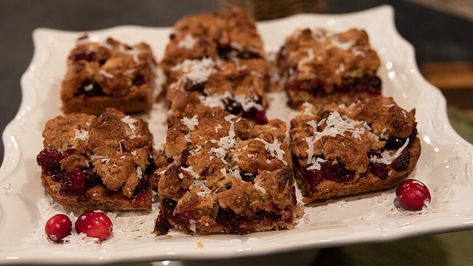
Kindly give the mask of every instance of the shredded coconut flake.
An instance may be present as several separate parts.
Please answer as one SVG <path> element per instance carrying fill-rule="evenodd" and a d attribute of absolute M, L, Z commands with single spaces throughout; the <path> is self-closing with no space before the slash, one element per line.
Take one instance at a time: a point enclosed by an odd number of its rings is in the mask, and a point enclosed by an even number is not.
<path fill-rule="evenodd" d="M 114 76 L 105 70 L 104 71 L 103 69 L 99 71 L 99 74 L 111 79 L 115 77 Z"/>
<path fill-rule="evenodd" d="M 340 41 L 339 39 L 335 38 L 333 38 L 331 44 L 341 50 L 347 51 L 354 45 L 354 41 Z"/>
<path fill-rule="evenodd" d="M 321 168 L 320 162 L 321 163 L 325 162 L 327 161 L 323 159 L 319 157 L 320 158 L 312 158 L 311 165 L 307 167 L 307 170 L 320 170 Z"/>
<path fill-rule="evenodd" d="M 369 126 L 365 123 L 358 121 L 353 120 L 345 116 L 341 116 L 338 112 L 334 111 L 327 117 L 325 121 L 326 125 L 324 129 L 320 132 L 317 131 L 316 125 L 312 120 L 307 123 L 314 128 L 314 142 L 319 140 L 325 136 L 335 137 L 338 135 L 342 135 L 346 132 L 351 133 L 353 138 L 361 139 L 361 135 L 365 133 L 368 128 L 369 131 Z M 321 124 L 322 120 L 317 124 L 317 125 Z"/>
<path fill-rule="evenodd" d="M 377 163 L 387 164 L 387 165 L 391 164 L 394 160 L 400 156 L 403 151 L 407 146 L 409 142 L 409 138 L 407 138 L 405 143 L 396 151 L 394 155 L 391 156 L 389 151 L 387 150 L 383 151 L 381 154 L 381 158 L 379 158 L 375 156 L 371 156 L 370 158 L 370 162 Z"/>
<path fill-rule="evenodd" d="M 265 145 L 265 150 L 269 152 L 271 156 L 275 157 L 281 161 L 286 166 L 287 166 L 287 162 L 284 160 L 284 156 L 285 152 L 280 148 L 281 144 L 280 143 L 279 144 L 277 139 L 274 139 L 273 143 L 270 143 L 264 140 L 259 138 L 254 138 L 264 143 Z"/>
<path fill-rule="evenodd" d="M 138 120 L 134 119 L 129 116 L 126 116 L 122 118 L 121 121 L 127 124 L 126 130 L 126 134 L 130 136 L 131 140 L 132 139 L 136 137 L 136 128 L 135 124 L 137 121 Z"/>
<path fill-rule="evenodd" d="M 211 74 L 215 72 L 214 65 L 215 67 L 215 63 L 212 59 L 206 58 L 199 60 L 187 60 L 175 66 L 170 70 L 175 71 L 183 71 L 183 77 L 191 81 L 196 84 L 205 82 Z"/>
<path fill-rule="evenodd" d="M 181 119 L 181 122 L 191 131 L 195 130 L 195 129 L 199 122 L 198 123 L 198 119 L 197 115 L 194 115 L 193 117 L 189 119 L 190 118 L 185 117 Z"/>
<path fill-rule="evenodd" d="M 192 166 L 190 166 L 186 168 L 185 167 L 181 167 L 181 169 L 187 172 L 196 179 L 198 179 L 201 177 L 193 170 Z"/>
<path fill-rule="evenodd" d="M 195 193 L 200 197 L 205 197 L 211 194 L 212 191 L 205 185 L 205 181 L 199 180 L 194 180 L 193 183 L 193 187 L 200 188 L 201 190 L 202 191 Z"/>
<path fill-rule="evenodd" d="M 75 139 L 85 141 L 87 141 L 89 136 L 88 131 L 83 129 L 76 129 L 75 132 Z"/>
<path fill-rule="evenodd" d="M 142 179 L 143 177 L 143 173 L 141 167 L 137 167 L 135 171 L 136 171 L 136 174 L 139 179 Z"/>
<path fill-rule="evenodd" d="M 178 45 L 179 48 L 188 49 L 192 49 L 196 42 L 196 40 L 193 36 L 189 34 L 190 35 L 186 35 L 186 37 L 179 42 Z"/>

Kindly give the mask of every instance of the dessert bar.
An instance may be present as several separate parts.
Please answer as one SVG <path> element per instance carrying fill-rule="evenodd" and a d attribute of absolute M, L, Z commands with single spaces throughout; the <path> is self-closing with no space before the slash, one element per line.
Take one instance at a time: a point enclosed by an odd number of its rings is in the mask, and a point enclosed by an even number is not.
<path fill-rule="evenodd" d="M 287 37 L 284 44 L 278 53 L 277 62 L 281 72 L 280 74 L 284 81 L 284 87 L 289 97 L 290 105 L 297 107 L 306 101 L 316 105 L 321 105 L 329 103 L 350 103 L 368 97 L 381 95 L 381 80 L 376 74 L 380 64 L 380 60 L 377 54 L 370 46 L 368 36 L 364 30 L 354 29 L 338 33 L 333 33 L 320 29 L 308 29 L 299 30 Z"/>
<path fill-rule="evenodd" d="M 55 201 L 68 208 L 76 210 L 151 210 L 151 190 L 150 177 L 157 168 L 153 159 L 152 138 L 147 123 L 140 119 L 134 119 L 114 109 L 109 108 L 99 116 L 83 114 L 70 114 L 54 118 L 48 121 L 43 132 L 44 142 L 44 149 L 37 155 L 37 162 L 42 167 L 41 179 L 46 191 Z"/>
<path fill-rule="evenodd" d="M 152 103 L 152 93 L 154 81 L 154 69 L 156 65 L 150 48 L 146 43 L 141 43 L 131 46 L 119 42 L 111 38 L 102 43 L 91 41 L 86 35 L 78 39 L 76 47 L 70 52 L 67 62 L 67 71 L 61 89 L 62 110 L 66 113 L 74 113 L 101 114 L 106 108 L 111 107 L 126 113 L 142 112 L 150 110 Z"/>
<path fill-rule="evenodd" d="M 156 187 L 161 201 L 159 218 L 157 218 L 155 232 L 159 235 L 165 234 L 172 228 L 186 233 L 207 234 L 224 233 L 241 234 L 262 231 L 293 228 L 297 209 L 291 159 L 286 136 L 287 131 L 285 123 L 280 120 L 272 120 L 264 125 L 256 125 L 250 120 L 217 109 L 199 116 L 187 117 L 169 127 L 164 152 L 168 165 L 163 169 L 158 169 Z"/>
<path fill-rule="evenodd" d="M 293 158 L 296 178 L 302 190 L 305 202 L 344 196 L 389 188 L 394 186 L 412 172 L 420 155 L 421 148 L 416 128 L 415 116 L 415 110 L 408 112 L 398 107 L 392 98 L 374 97 L 365 101 L 351 104 L 350 106 L 333 104 L 327 105 L 320 109 L 306 103 L 303 107 L 301 113 L 291 121 L 291 147 Z"/>

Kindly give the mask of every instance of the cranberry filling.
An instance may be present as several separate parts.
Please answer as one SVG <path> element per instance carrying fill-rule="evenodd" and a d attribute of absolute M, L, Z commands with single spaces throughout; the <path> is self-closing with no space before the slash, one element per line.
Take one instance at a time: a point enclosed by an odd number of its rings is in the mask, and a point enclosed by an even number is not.
<path fill-rule="evenodd" d="M 188 166 L 187 162 L 188 158 L 190 155 L 190 151 L 188 149 L 184 149 L 181 154 L 180 159 L 180 165 L 184 167 L 187 167 Z"/>
<path fill-rule="evenodd" d="M 253 107 L 246 111 L 243 110 L 243 108 L 240 103 L 231 98 L 225 98 L 227 99 L 223 99 L 224 106 L 226 111 L 234 115 L 238 115 L 240 114 L 245 118 L 250 119 L 254 121 L 258 124 L 266 124 L 268 121 L 265 110 L 259 110 L 255 107 Z M 255 102 L 258 104 L 261 104 L 261 98 L 257 97 Z"/>
<path fill-rule="evenodd" d="M 99 96 L 103 96 L 104 94 L 103 89 L 100 84 L 93 80 L 85 80 L 77 91 L 76 90 L 75 96 L 82 95 L 89 96 L 87 97 Z"/>
<path fill-rule="evenodd" d="M 410 161 L 410 154 L 408 149 L 404 149 L 401 153 L 391 164 L 394 170 L 395 169 L 397 171 L 403 171 L 407 169 L 409 165 Z"/>
<path fill-rule="evenodd" d="M 203 95 L 206 96 L 207 96 L 207 92 L 206 94 L 205 89 L 204 83 L 194 83 L 193 81 L 189 80 L 187 80 L 184 86 L 184 90 L 190 92 L 194 92 L 194 91 L 198 92 Z"/>
<path fill-rule="evenodd" d="M 74 171 L 67 172 L 60 181 L 60 186 L 61 184 L 60 190 L 61 194 L 66 195 L 78 195 L 82 193 L 84 191 L 85 187 L 85 174 L 80 170 L 72 170 Z"/>
<path fill-rule="evenodd" d="M 249 50 L 245 50 L 241 51 L 240 50 L 230 46 L 225 46 L 219 45 L 217 48 L 217 53 L 220 58 L 224 60 L 231 60 L 232 58 L 247 59 L 256 59 L 261 58 L 261 55 L 255 52 Z"/>
<path fill-rule="evenodd" d="M 229 209 L 219 208 L 216 219 L 217 223 L 225 228 L 226 233 L 237 234 L 243 234 L 248 232 L 242 227 L 243 224 L 248 223 L 252 223 L 267 219 L 273 221 L 277 221 L 281 219 L 281 215 L 279 214 L 261 210 L 258 210 L 253 217 L 248 217 L 236 214 L 233 210 Z"/>
<path fill-rule="evenodd" d="M 324 180 L 329 180 L 337 182 L 347 182 L 353 180 L 355 173 L 354 171 L 345 168 L 343 163 L 332 164 L 331 160 L 320 163 L 320 170 L 307 170 L 305 167 L 300 170 L 301 174 L 304 178 L 309 184 L 311 188 L 314 188 Z"/>
<path fill-rule="evenodd" d="M 189 230 L 189 218 L 185 217 L 182 215 L 174 215 L 174 210 L 177 206 L 177 202 L 173 200 L 168 198 L 164 198 L 160 206 L 160 213 L 158 217 L 155 224 L 155 232 L 159 235 L 164 235 L 168 233 L 168 231 L 173 225 L 181 227 L 184 230 Z"/>
<path fill-rule="evenodd" d="M 370 163 L 369 167 L 371 172 L 378 177 L 383 180 L 387 179 L 387 178 L 389 174 L 389 169 L 388 165 L 380 163 Z"/>
<path fill-rule="evenodd" d="M 144 172 L 146 176 L 148 176 L 153 175 L 157 168 L 156 164 L 153 157 L 151 156 L 149 156 L 148 159 L 148 165 L 145 170 Z"/>
<path fill-rule="evenodd" d="M 61 172 L 61 167 L 60 162 L 63 158 L 63 156 L 60 152 L 49 146 L 45 148 L 44 148 L 36 157 L 38 165 L 41 166 L 42 169 L 46 174 L 51 175 L 59 175 Z"/>
<path fill-rule="evenodd" d="M 242 180 L 249 182 L 251 182 L 255 179 L 256 175 L 252 173 L 248 172 L 240 172 L 240 177 L 241 175 Z"/>
<path fill-rule="evenodd" d="M 147 178 L 141 178 L 139 181 L 139 182 L 133 193 L 133 196 L 137 196 L 139 194 L 143 191 L 147 190 L 149 188 L 150 184 L 149 179 Z"/>
<path fill-rule="evenodd" d="M 138 74 L 133 78 L 132 83 L 132 84 L 136 86 L 140 86 L 146 83 L 146 79 L 144 75 Z"/>

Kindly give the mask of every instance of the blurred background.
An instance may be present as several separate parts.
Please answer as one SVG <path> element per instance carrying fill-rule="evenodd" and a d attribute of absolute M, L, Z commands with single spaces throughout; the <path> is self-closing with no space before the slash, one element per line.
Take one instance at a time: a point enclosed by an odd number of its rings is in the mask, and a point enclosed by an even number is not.
<path fill-rule="evenodd" d="M 33 46 L 31 34 L 35 28 L 44 27 L 76 31 L 86 31 L 128 24 L 150 26 L 172 26 L 175 21 L 184 15 L 225 8 L 236 4 L 244 8 L 258 20 L 272 19 L 299 13 L 326 13 L 335 14 L 357 11 L 385 4 L 393 5 L 395 12 L 395 20 L 397 28 L 401 35 L 415 46 L 417 61 L 422 73 L 431 83 L 440 88 L 447 99 L 449 116 L 453 126 L 466 140 L 473 144 L 473 0 L 395 0 L 391 1 L 359 0 L 227 0 L 66 0 L 0 0 L 0 46 L 1 50 L 0 79 L 0 128 L 2 132 L 7 123 L 14 118 L 21 101 L 20 77 L 27 67 L 33 55 Z M 232 260 L 231 265 L 295 265 L 299 262 L 308 265 L 473 265 L 473 231 L 419 237 L 379 244 L 369 244 L 304 251 L 254 258 Z M 183 262 L 184 265 L 217 265 L 228 264 L 228 261 Z M 176 262 L 166 262 L 155 265 L 183 265 Z M 3 145 L 0 144 L 0 162 L 3 157 Z"/>

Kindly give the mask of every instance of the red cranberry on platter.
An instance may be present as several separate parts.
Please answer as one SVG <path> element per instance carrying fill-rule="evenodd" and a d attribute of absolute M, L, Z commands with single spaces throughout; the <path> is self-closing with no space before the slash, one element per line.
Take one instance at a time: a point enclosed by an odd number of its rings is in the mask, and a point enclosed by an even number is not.
<path fill-rule="evenodd" d="M 399 204 L 403 209 L 411 211 L 415 211 L 420 210 L 424 207 L 426 202 L 431 202 L 431 196 L 429 191 L 426 185 L 421 182 L 417 180 L 411 179 L 406 179 L 400 184 L 396 190 L 396 198 Z"/>
<path fill-rule="evenodd" d="M 59 243 L 67 236 L 71 234 L 72 228 L 72 223 L 70 219 L 67 215 L 61 214 L 57 214 L 53 216 L 46 222 L 45 227 L 45 231 L 48 238 L 53 241 Z"/>
<path fill-rule="evenodd" d="M 108 216 L 104 213 L 100 211 L 88 211 L 90 212 L 85 212 L 78 217 L 75 223 L 75 229 L 78 234 L 83 233 L 92 238 L 96 238 L 101 241 L 105 240 L 111 236 L 113 228 L 112 222 Z"/>

